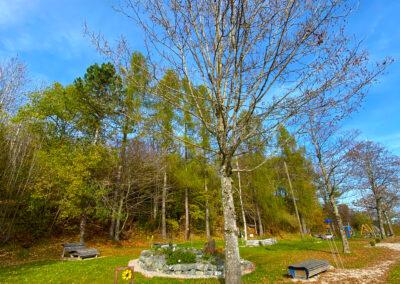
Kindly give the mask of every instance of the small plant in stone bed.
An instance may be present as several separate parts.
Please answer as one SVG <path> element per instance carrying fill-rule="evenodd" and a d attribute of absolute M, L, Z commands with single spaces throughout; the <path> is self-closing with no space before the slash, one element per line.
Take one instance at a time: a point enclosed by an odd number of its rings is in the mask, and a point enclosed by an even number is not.
<path fill-rule="evenodd" d="M 381 241 L 381 239 L 377 238 L 375 240 L 376 243 L 380 243 Z"/>
<path fill-rule="evenodd" d="M 180 249 L 171 253 L 168 258 L 166 262 L 167 265 L 179 264 L 190 263 L 195 263 L 196 261 L 196 254 L 190 251 Z"/>
<path fill-rule="evenodd" d="M 373 246 L 375 246 L 375 241 L 371 240 L 373 241 L 370 241 L 370 245 Z"/>
<path fill-rule="evenodd" d="M 203 254 L 202 257 L 202 259 L 207 260 L 214 258 L 214 256 L 210 254 L 206 253 L 208 254 Z"/>

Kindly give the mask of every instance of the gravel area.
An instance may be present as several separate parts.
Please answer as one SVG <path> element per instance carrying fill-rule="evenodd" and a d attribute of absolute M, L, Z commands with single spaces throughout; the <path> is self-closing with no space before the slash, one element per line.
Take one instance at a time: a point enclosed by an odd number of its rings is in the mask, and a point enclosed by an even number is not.
<path fill-rule="evenodd" d="M 351 284 L 356 283 L 385 283 L 385 277 L 394 264 L 398 263 L 400 260 L 400 243 L 380 243 L 375 246 L 386 248 L 392 250 L 390 254 L 387 255 L 387 260 L 383 261 L 371 266 L 363 268 L 357 269 L 336 269 L 331 272 L 327 272 L 311 278 L 308 280 L 304 280 L 292 279 L 293 282 L 306 282 L 329 283 L 347 283 Z"/>
<path fill-rule="evenodd" d="M 400 251 L 400 243 L 380 243 L 376 244 L 377 247 L 381 247 L 386 248 L 397 251 Z"/>

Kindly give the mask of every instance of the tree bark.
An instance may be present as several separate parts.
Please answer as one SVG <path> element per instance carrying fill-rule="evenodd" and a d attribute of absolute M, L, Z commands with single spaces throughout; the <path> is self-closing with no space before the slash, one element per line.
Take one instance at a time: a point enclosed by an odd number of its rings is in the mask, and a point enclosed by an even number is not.
<path fill-rule="evenodd" d="M 344 253 L 350 253 L 350 250 L 348 240 L 346 234 L 346 233 L 344 230 L 343 222 L 341 217 L 339 213 L 335 198 L 334 197 L 332 193 L 329 197 L 330 203 L 332 207 L 333 211 L 336 221 L 337 225 L 338 225 L 341 238 L 342 242 L 343 250 Z"/>
<path fill-rule="evenodd" d="M 210 231 L 209 213 L 208 195 L 207 193 L 208 189 L 207 185 L 207 181 L 205 181 L 205 191 L 206 195 L 205 208 L 205 213 L 206 231 L 206 238 L 209 239 L 211 238 Z"/>
<path fill-rule="evenodd" d="M 118 236 L 118 240 L 117 239 L 118 230 L 119 232 L 121 214 L 122 212 L 122 207 L 121 202 L 123 202 L 122 190 L 121 189 L 122 186 L 121 179 L 123 167 L 124 166 L 120 165 L 118 166 L 117 177 L 117 182 L 116 187 L 114 190 L 114 194 L 112 206 L 112 211 L 111 222 L 109 231 L 109 235 L 110 239 L 116 241 L 120 241 Z M 123 149 L 121 152 L 122 163 L 124 164 L 124 155 L 125 151 Z M 119 203 L 118 201 L 118 197 L 120 197 Z M 125 145 L 124 141 L 122 144 Z"/>
<path fill-rule="evenodd" d="M 163 239 L 167 239 L 166 224 L 166 205 L 167 187 L 167 172 L 165 167 L 164 170 L 164 178 L 162 194 L 162 237 Z"/>
<path fill-rule="evenodd" d="M 117 191 L 115 189 L 114 202 L 112 206 L 111 220 L 109 230 L 109 236 L 110 240 L 114 240 L 115 232 L 115 204 L 117 200 L 116 199 L 116 193 Z"/>
<path fill-rule="evenodd" d="M 238 234 L 236 222 L 235 208 L 234 205 L 232 189 L 232 182 L 230 169 L 226 165 L 222 165 L 220 170 L 221 176 L 222 204 L 223 202 L 224 227 L 225 249 L 226 271 L 225 280 L 227 284 L 237 284 L 241 283 L 241 270 L 239 250 L 238 241 Z"/>
<path fill-rule="evenodd" d="M 114 240 L 118 242 L 120 241 L 120 236 L 121 230 L 120 225 L 121 221 L 122 211 L 123 207 L 124 199 L 123 195 L 121 193 L 120 200 L 118 210 L 115 227 L 115 236 Z"/>
<path fill-rule="evenodd" d="M 98 138 L 99 134 L 99 128 L 98 126 L 95 130 L 94 138 L 92 143 L 93 145 L 97 145 Z"/>
<path fill-rule="evenodd" d="M 188 189 L 189 188 L 185 187 L 185 240 L 187 241 L 189 238 L 190 233 L 189 220 L 189 204 Z"/>
<path fill-rule="evenodd" d="M 295 199 L 294 192 L 292 186 L 291 180 L 289 174 L 286 162 L 284 160 L 284 165 L 286 173 L 287 176 L 290 189 L 293 202 L 297 219 L 301 236 L 302 239 L 304 236 L 302 228 L 302 225 L 300 220 L 299 213 L 297 207 L 297 205 Z"/>
<path fill-rule="evenodd" d="M 80 226 L 80 243 L 85 243 L 86 227 L 87 220 L 87 216 L 86 213 L 84 213 L 81 215 Z"/>
<path fill-rule="evenodd" d="M 153 220 L 155 221 L 157 220 L 158 210 L 158 196 L 159 192 L 158 194 L 159 186 L 158 179 L 157 177 L 157 181 L 155 193 L 153 199 Z"/>
<path fill-rule="evenodd" d="M 258 222 L 259 228 L 259 236 L 262 237 L 264 236 L 264 232 L 263 227 L 261 216 L 260 210 L 257 202 L 255 203 L 256 207 L 256 210 Z"/>
<path fill-rule="evenodd" d="M 241 210 L 243 224 L 244 230 L 245 240 L 247 243 L 247 225 L 245 213 L 243 204 L 242 193 L 241 180 L 239 164 L 238 160 L 236 160 L 236 167 L 238 170 L 238 180 L 239 194 L 239 198 Z"/>
<path fill-rule="evenodd" d="M 302 228 L 304 235 L 308 235 L 309 231 L 305 222 L 305 220 L 303 216 L 301 215 L 300 214 L 301 225 L 302 223 Z"/>
<path fill-rule="evenodd" d="M 393 237 L 395 237 L 395 234 L 393 229 L 392 224 L 389 217 L 388 216 L 387 212 L 385 211 L 383 211 L 383 213 L 384 215 L 389 228 L 390 235 Z"/>
<path fill-rule="evenodd" d="M 382 239 L 385 239 L 386 237 L 386 235 L 383 220 L 381 204 L 379 197 L 377 198 L 376 199 L 376 207 L 378 218 L 379 227 L 380 231 L 380 235 Z"/>

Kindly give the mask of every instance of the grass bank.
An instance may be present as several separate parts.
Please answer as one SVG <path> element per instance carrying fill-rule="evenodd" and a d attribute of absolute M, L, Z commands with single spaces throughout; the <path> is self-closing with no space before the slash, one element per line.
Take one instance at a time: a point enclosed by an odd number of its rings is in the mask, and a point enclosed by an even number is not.
<path fill-rule="evenodd" d="M 79 261 L 70 261 L 48 260 L 0 267 L 0 283 L 113 283 L 114 271 L 115 267 L 126 266 L 129 260 L 137 258 L 146 247 L 104 247 L 100 248 L 102 258 Z M 311 238 L 304 240 L 280 240 L 277 245 L 255 248 L 240 247 L 240 252 L 242 257 L 255 263 L 257 267 L 254 272 L 243 277 L 244 283 L 262 283 L 285 282 L 289 280 L 287 269 L 288 265 L 310 258 L 325 259 L 329 260 L 331 264 L 334 263 L 327 242 Z M 368 239 L 352 239 L 350 242 L 352 253 L 347 255 L 341 255 L 346 268 L 360 268 L 384 256 L 387 250 L 380 248 L 364 248 L 369 241 Z M 141 274 L 135 273 L 136 283 L 182 283 L 182 280 L 155 278 L 149 279 L 144 278 Z M 400 265 L 392 271 L 390 278 L 391 283 L 399 283 Z M 207 280 L 186 280 L 185 283 L 219 283 L 224 281 L 213 279 Z M 203 247 L 204 242 L 194 242 L 193 247 Z M 191 246 L 191 243 L 186 243 L 181 246 Z M 337 241 L 337 245 L 339 248 L 341 242 Z M 31 255 L 35 249 L 32 248 Z"/>

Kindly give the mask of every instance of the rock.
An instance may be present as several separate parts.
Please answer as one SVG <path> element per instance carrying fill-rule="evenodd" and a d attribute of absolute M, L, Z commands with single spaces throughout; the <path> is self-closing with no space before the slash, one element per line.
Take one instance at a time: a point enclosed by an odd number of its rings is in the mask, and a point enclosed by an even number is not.
<path fill-rule="evenodd" d="M 264 246 L 276 244 L 277 242 L 275 238 L 269 238 L 271 239 L 257 240 L 247 240 L 246 245 L 246 246 L 251 247 L 257 247 L 261 245 Z"/>
<path fill-rule="evenodd" d="M 143 252 L 142 250 L 140 257 L 146 257 L 151 256 L 152 253 L 151 250 L 144 250 Z"/>
<path fill-rule="evenodd" d="M 147 250 L 142 252 L 137 264 L 144 269 L 150 271 L 156 271 L 171 275 L 186 275 L 209 276 L 215 276 L 219 277 L 225 275 L 225 261 L 219 257 L 214 257 L 210 259 L 206 260 L 201 258 L 201 254 L 200 253 L 196 263 L 192 263 L 186 264 L 180 263 L 172 265 L 166 265 L 166 256 L 164 255 L 162 250 L 157 250 L 156 252 Z M 252 265 L 252 263 L 244 259 L 240 259 L 241 268 L 244 269 Z M 184 249 L 184 250 L 193 252 L 197 254 L 201 252 L 201 251 L 194 249 Z"/>
<path fill-rule="evenodd" d="M 184 265 L 187 267 L 187 270 L 196 270 L 196 263 L 190 263 L 192 264 L 188 264 Z"/>
<path fill-rule="evenodd" d="M 216 249 L 216 243 L 214 239 L 211 239 L 210 241 L 205 244 L 204 250 L 204 254 L 209 254 L 215 256 L 217 254 Z"/>
<path fill-rule="evenodd" d="M 225 261 L 217 257 L 218 258 L 215 258 L 216 265 L 219 266 L 224 266 L 225 262 Z"/>
<path fill-rule="evenodd" d="M 144 262 L 146 266 L 151 267 L 153 264 L 153 260 L 150 258 L 146 258 L 144 261 Z"/>
<path fill-rule="evenodd" d="M 180 271 L 181 269 L 181 271 L 185 271 L 185 272 L 189 270 L 190 270 L 190 268 L 189 264 L 182 264 L 181 267 Z"/>
<path fill-rule="evenodd" d="M 205 264 L 201 263 L 196 263 L 196 270 L 202 271 L 206 270 L 203 268 L 205 268 Z"/>

